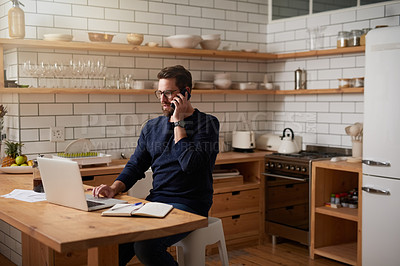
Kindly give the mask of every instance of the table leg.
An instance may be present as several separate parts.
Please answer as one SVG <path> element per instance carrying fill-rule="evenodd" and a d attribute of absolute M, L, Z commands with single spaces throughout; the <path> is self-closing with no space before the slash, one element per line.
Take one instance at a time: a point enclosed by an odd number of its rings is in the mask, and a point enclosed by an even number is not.
<path fill-rule="evenodd" d="M 54 252 L 52 249 L 43 244 L 37 240 L 29 236 L 28 234 L 22 233 L 22 265 L 44 265 L 53 266 L 55 265 Z"/>
<path fill-rule="evenodd" d="M 105 266 L 118 265 L 118 245 L 110 245 L 108 246 L 102 246 L 88 249 L 88 266 Z"/>

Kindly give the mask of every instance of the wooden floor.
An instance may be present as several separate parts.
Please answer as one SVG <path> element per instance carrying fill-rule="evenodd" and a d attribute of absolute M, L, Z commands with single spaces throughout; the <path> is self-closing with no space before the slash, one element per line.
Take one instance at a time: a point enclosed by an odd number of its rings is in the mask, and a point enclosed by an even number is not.
<path fill-rule="evenodd" d="M 343 266 L 344 264 L 320 257 L 314 260 L 310 259 L 308 256 L 308 250 L 305 246 L 295 243 L 282 243 L 278 244 L 274 247 L 270 243 L 260 246 L 256 246 L 240 249 L 228 251 L 230 266 L 243 266 L 256 265 L 271 266 L 278 265 L 280 266 L 285 265 L 289 266 L 293 265 L 300 266 Z M 206 257 L 206 266 L 216 266 L 221 264 L 218 254 Z M 0 254 L 0 266 L 11 266 L 16 265 Z"/>
<path fill-rule="evenodd" d="M 280 266 L 285 265 L 289 266 L 293 265 L 300 266 L 340 266 L 347 265 L 342 263 L 320 257 L 313 260 L 309 258 L 308 248 L 306 246 L 290 242 L 278 244 L 274 247 L 270 242 L 263 245 L 228 251 L 229 262 L 231 266 L 242 266 L 256 265 L 271 266 L 278 265 Z M 206 266 L 216 266 L 221 264 L 218 254 L 206 257 Z"/>

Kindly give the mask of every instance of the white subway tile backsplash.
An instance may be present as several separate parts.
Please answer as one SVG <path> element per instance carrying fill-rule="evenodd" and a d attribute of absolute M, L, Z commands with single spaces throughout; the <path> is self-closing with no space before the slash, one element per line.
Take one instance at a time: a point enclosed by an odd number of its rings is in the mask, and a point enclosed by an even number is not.
<path fill-rule="evenodd" d="M 36 104 L 20 104 L 20 115 L 23 116 L 37 116 L 38 114 L 38 105 Z M 8 109 L 9 111 L 9 108 Z"/>
<path fill-rule="evenodd" d="M 342 58 L 334 58 L 330 59 L 330 67 L 333 68 L 354 68 L 356 65 L 356 58 L 354 57 L 344 57 Z"/>
<path fill-rule="evenodd" d="M 55 126 L 55 117 L 53 116 L 40 116 L 36 117 L 21 117 L 20 120 L 21 125 L 20 126 L 21 129 L 43 128 L 46 128 L 51 126 Z"/>
<path fill-rule="evenodd" d="M 320 123 L 338 123 L 342 122 L 341 119 L 341 114 L 339 113 L 318 113 L 317 116 L 317 122 Z"/>
<path fill-rule="evenodd" d="M 107 114 L 120 114 L 135 113 L 135 110 L 136 104 L 132 103 L 106 103 L 105 107 L 106 113 Z"/>
<path fill-rule="evenodd" d="M 330 106 L 329 111 L 331 112 L 335 112 L 350 113 L 350 112 L 354 113 L 355 111 L 355 104 L 352 102 L 343 102 L 341 103 L 335 102 L 331 103 L 330 102 Z"/>
<path fill-rule="evenodd" d="M 327 102 L 307 102 L 306 105 L 306 111 L 309 112 L 328 112 L 329 110 L 329 103 Z"/>
<path fill-rule="evenodd" d="M 56 94 L 56 102 L 59 103 L 69 102 L 73 103 L 82 102 L 89 102 L 88 98 L 89 96 L 90 95 L 76 94 Z"/>
<path fill-rule="evenodd" d="M 45 2 L 37 1 L 37 11 L 38 13 L 47 14 L 58 15 L 71 16 L 72 12 L 71 11 L 71 5 L 68 4 L 58 3 Z"/>
<path fill-rule="evenodd" d="M 177 5 L 176 8 L 176 14 L 183 15 L 190 17 L 201 17 L 202 15 L 202 10 L 200 7 L 184 5 Z M 213 8 L 212 10 L 214 10 Z M 222 12 L 221 10 L 220 12 Z"/>
<path fill-rule="evenodd" d="M 57 104 L 53 103 L 55 104 L 40 104 L 39 107 L 39 114 L 40 116 L 45 115 L 73 115 L 73 108 L 72 104 Z"/>
<path fill-rule="evenodd" d="M 163 15 L 159 13 L 147 12 L 141 12 L 137 11 L 136 13 L 135 11 L 135 22 L 146 23 L 150 23 L 161 24 L 163 21 Z"/>
<path fill-rule="evenodd" d="M 260 31 L 259 30 L 258 24 L 252 23 L 239 22 L 238 25 L 238 29 L 239 31 L 250 32 L 256 33 Z"/>
<path fill-rule="evenodd" d="M 152 1 L 154 2 L 149 2 L 149 11 L 152 12 L 156 12 L 166 14 L 174 14 L 176 13 L 176 9 L 174 4 L 164 3 L 156 2 Z"/>
<path fill-rule="evenodd" d="M 277 42 L 281 42 L 290 41 L 295 39 L 294 35 L 295 31 L 287 31 L 283 32 L 280 32 L 275 34 L 275 41 Z"/>
<path fill-rule="evenodd" d="M 256 103 L 248 102 L 238 102 L 237 105 L 238 111 L 257 111 L 258 109 L 258 105 Z"/>
<path fill-rule="evenodd" d="M 88 0 L 88 5 L 94 6 L 98 6 L 112 8 L 118 8 L 119 4 L 119 0 Z"/>
<path fill-rule="evenodd" d="M 100 19 L 104 19 L 105 17 L 105 8 L 101 7 L 88 6 L 80 5 L 73 5 L 72 8 L 72 15 L 75 17 L 91 18 Z"/>
<path fill-rule="evenodd" d="M 357 20 L 363 20 L 377 18 L 383 17 L 385 14 L 385 7 L 383 6 L 376 6 L 372 7 L 366 8 L 361 8 L 356 11 L 356 14 Z"/>
<path fill-rule="evenodd" d="M 117 115 L 99 115 L 95 114 L 97 115 L 91 115 L 89 118 L 89 125 L 92 126 L 96 127 L 103 126 L 107 126 L 118 125 L 120 122 L 119 116 Z"/>
<path fill-rule="evenodd" d="M 96 138 L 102 138 L 106 137 L 106 128 L 104 127 L 82 127 L 77 128 L 74 128 L 74 138 L 78 139 L 81 138 L 89 138 L 87 139 Z"/>
<path fill-rule="evenodd" d="M 104 114 L 105 112 L 105 104 L 103 103 L 96 103 L 82 104 L 78 103 L 73 105 L 73 113 L 77 115 L 88 114 Z"/>
<path fill-rule="evenodd" d="M 202 8 L 201 10 L 201 17 L 208 18 L 220 19 L 224 19 L 225 17 L 225 11 L 217 9 L 209 8 Z M 178 12 L 178 14 L 187 14 L 189 13 L 184 13 Z M 199 17 L 200 15 L 200 14 L 198 15 Z"/>
<path fill-rule="evenodd" d="M 331 79 L 336 79 L 341 76 L 342 72 L 342 70 L 340 69 L 333 69 L 331 70 L 319 70 L 318 73 L 318 79 L 324 80 Z"/>
<path fill-rule="evenodd" d="M 225 111 L 226 112 L 233 111 L 237 111 L 237 107 L 236 103 L 232 102 L 226 102 L 222 103 L 215 103 L 214 106 L 214 111 L 219 112 Z"/>
<path fill-rule="evenodd" d="M 307 26 L 308 28 L 312 28 L 316 26 L 322 26 L 329 25 L 330 23 L 330 17 L 326 15 L 321 15 L 317 14 L 317 15 L 307 17 Z"/>
<path fill-rule="evenodd" d="M 37 129 L 31 129 L 29 130 L 21 130 L 20 134 L 21 140 L 22 142 L 33 141 L 39 141 L 39 130 Z"/>
<path fill-rule="evenodd" d="M 121 21 L 120 23 L 119 21 L 119 27 L 121 32 L 130 33 L 136 33 L 147 34 L 149 33 L 148 26 L 146 23 L 142 23 L 128 22 Z"/>
<path fill-rule="evenodd" d="M 371 20 L 369 28 L 374 28 L 379 25 L 397 26 L 400 24 L 399 20 L 399 16 L 390 16 L 392 17 L 388 17 L 376 19 Z"/>
<path fill-rule="evenodd" d="M 119 20 L 132 21 L 135 19 L 135 15 L 134 11 L 129 10 L 111 9 L 105 9 L 105 13 L 104 18 L 108 20 Z"/>
<path fill-rule="evenodd" d="M 330 18 L 331 24 L 341 24 L 343 23 L 356 21 L 356 11 L 354 10 L 347 10 L 349 11 L 340 12 L 336 12 L 330 15 Z"/>
<path fill-rule="evenodd" d="M 98 19 L 89 19 L 88 22 L 88 30 L 92 31 L 109 32 L 117 32 L 119 27 L 117 21 L 104 20 Z"/>
<path fill-rule="evenodd" d="M 349 124 L 354 124 L 356 122 L 363 122 L 363 114 L 353 113 L 349 113 L 347 114 L 343 114 L 342 123 Z"/>
<path fill-rule="evenodd" d="M 219 0 L 214 2 L 214 7 L 219 9 L 232 10 L 237 10 L 237 1 L 223 0 Z"/>
<path fill-rule="evenodd" d="M 213 19 L 203 18 L 190 17 L 189 20 L 189 25 L 192 27 L 199 27 L 200 24 L 202 27 L 203 28 L 213 29 L 214 27 L 214 21 Z"/>
<path fill-rule="evenodd" d="M 385 6 L 385 15 L 388 16 L 400 15 L 400 3 L 396 3 L 394 4 L 390 4 Z"/>
<path fill-rule="evenodd" d="M 25 24 L 30 26 L 49 27 L 53 27 L 53 16 L 51 15 L 33 14 L 29 13 L 25 13 Z"/>
<path fill-rule="evenodd" d="M 75 115 L 73 116 L 57 116 L 56 119 L 56 124 L 51 126 L 55 126 L 74 127 L 85 126 L 89 126 L 89 119 L 87 115 Z"/>
<path fill-rule="evenodd" d="M 145 0 L 120 0 L 120 9 L 138 10 L 143 11 L 148 11 L 149 9 L 149 1 Z"/>
<path fill-rule="evenodd" d="M 189 26 L 189 18 L 185 16 L 169 15 L 163 15 L 163 24 L 169 25 L 184 26 Z"/>

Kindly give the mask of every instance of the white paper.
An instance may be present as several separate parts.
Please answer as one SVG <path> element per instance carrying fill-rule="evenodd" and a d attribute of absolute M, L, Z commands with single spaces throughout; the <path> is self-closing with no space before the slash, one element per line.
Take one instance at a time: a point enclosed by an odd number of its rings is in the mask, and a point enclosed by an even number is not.
<path fill-rule="evenodd" d="M 1 197 L 14 199 L 27 202 L 35 202 L 44 201 L 46 200 L 46 196 L 45 193 L 39 193 L 32 190 L 26 190 L 18 189 L 14 189 L 11 193 L 3 195 Z"/>

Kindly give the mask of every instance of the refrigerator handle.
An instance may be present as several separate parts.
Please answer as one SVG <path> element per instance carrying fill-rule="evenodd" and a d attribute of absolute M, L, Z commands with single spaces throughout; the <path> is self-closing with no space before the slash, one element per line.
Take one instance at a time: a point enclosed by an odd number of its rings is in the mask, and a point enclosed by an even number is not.
<path fill-rule="evenodd" d="M 390 195 L 390 192 L 387 190 L 377 189 L 369 187 L 362 187 L 362 190 L 369 193 L 378 194 Z"/>
<path fill-rule="evenodd" d="M 378 166 L 389 167 L 391 166 L 390 162 L 384 162 L 369 160 L 362 160 L 362 163 L 370 166 Z"/>

